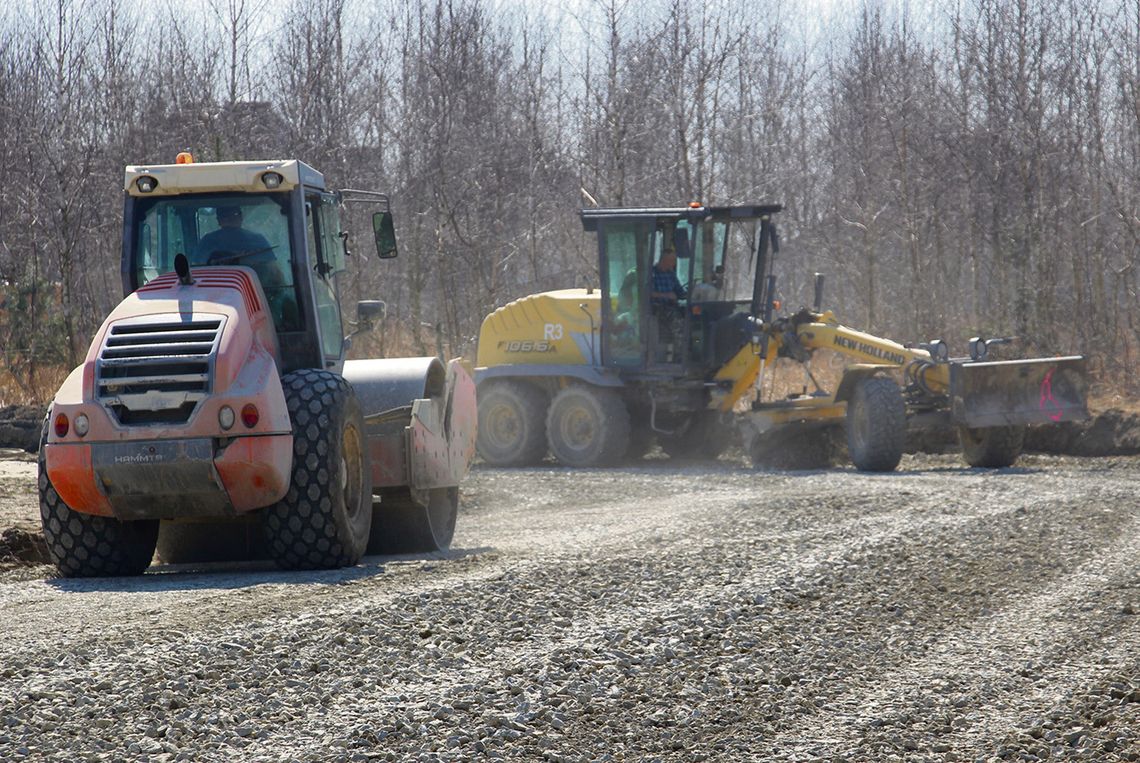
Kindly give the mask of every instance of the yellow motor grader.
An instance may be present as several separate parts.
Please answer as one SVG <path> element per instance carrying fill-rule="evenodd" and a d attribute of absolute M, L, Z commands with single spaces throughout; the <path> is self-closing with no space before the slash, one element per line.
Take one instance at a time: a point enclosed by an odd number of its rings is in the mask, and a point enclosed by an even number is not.
<path fill-rule="evenodd" d="M 943 340 L 906 345 L 845 327 L 822 304 L 823 277 L 817 275 L 814 306 L 779 315 L 773 267 L 779 245 L 774 219 L 780 205 L 691 206 L 680 208 L 595 208 L 581 211 L 584 228 L 597 236 L 601 288 L 570 289 L 530 295 L 488 314 L 481 327 L 475 372 L 478 389 L 478 452 L 487 463 L 504 466 L 533 464 L 549 454 L 569 466 L 603 466 L 642 456 L 655 441 L 673 457 L 716 457 L 730 444 L 734 427 L 756 459 L 802 432 L 834 425 L 845 426 L 849 457 L 860 471 L 895 470 L 904 450 L 908 426 L 956 425 L 966 461 L 976 467 L 1004 467 L 1020 456 L 1025 426 L 1087 418 L 1084 359 L 1078 356 L 993 361 L 990 347 L 1007 339 L 972 339 L 969 358 L 951 358 Z M 777 357 L 802 362 L 811 387 L 778 400 L 760 393 Z M 814 353 L 826 348 L 850 359 L 833 391 L 816 384 L 809 365 Z"/>
<path fill-rule="evenodd" d="M 438 358 L 345 360 L 349 344 L 340 288 L 350 254 L 340 218 L 341 204 L 356 200 L 370 204 L 378 257 L 396 257 L 396 237 L 387 195 L 361 191 L 333 191 L 319 172 L 298 160 L 198 163 L 183 153 L 176 163 L 126 167 L 121 277 L 125 297 L 99 328 L 83 363 L 71 373 L 53 399 L 40 444 L 39 487 L 43 532 L 52 558 L 64 576 L 132 575 L 145 571 L 156 551 L 168 563 L 268 556 L 291 570 L 354 565 L 365 552 L 439 550 L 449 546 L 457 517 L 457 486 L 473 458 L 476 417 L 473 381 L 456 360 L 445 366 Z M 357 329 L 363 330 L 384 314 L 384 303 L 368 299 L 356 304 Z"/>

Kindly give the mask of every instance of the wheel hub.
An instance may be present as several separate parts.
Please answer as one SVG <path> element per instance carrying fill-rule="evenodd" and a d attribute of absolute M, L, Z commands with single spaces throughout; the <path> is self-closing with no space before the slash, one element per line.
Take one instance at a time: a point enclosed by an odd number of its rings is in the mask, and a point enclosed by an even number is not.
<path fill-rule="evenodd" d="M 345 507 L 350 514 L 355 514 L 362 505 L 362 493 L 363 451 L 360 433 L 355 427 L 350 426 L 345 428 L 342 440 L 342 456 L 340 466 L 340 486 L 343 495 Z"/>
<path fill-rule="evenodd" d="M 508 446 L 517 441 L 521 434 L 523 428 L 521 419 L 516 411 L 507 405 L 500 405 L 492 408 L 488 413 L 486 418 L 487 436 L 497 446 Z"/>
<path fill-rule="evenodd" d="M 560 427 L 564 442 L 574 449 L 583 449 L 589 446 L 597 436 L 597 427 L 594 418 L 589 411 L 583 408 L 575 408 L 564 416 Z"/>

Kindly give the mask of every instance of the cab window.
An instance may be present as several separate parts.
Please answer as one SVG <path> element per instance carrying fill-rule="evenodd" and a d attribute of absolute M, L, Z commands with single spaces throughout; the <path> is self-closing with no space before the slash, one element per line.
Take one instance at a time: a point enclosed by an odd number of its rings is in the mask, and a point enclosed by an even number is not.
<path fill-rule="evenodd" d="M 141 203 L 133 241 L 134 249 L 132 266 L 139 286 L 173 270 L 176 254 L 186 254 L 192 268 L 215 266 L 243 266 L 251 268 L 257 275 L 278 331 L 298 330 L 301 324 L 293 275 L 287 196 L 283 194 L 232 194 L 199 194 L 157 199 Z"/>

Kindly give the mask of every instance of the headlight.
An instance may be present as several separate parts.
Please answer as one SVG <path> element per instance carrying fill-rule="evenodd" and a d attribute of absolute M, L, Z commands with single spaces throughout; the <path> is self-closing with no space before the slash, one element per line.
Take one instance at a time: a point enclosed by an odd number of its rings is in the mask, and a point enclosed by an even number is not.
<path fill-rule="evenodd" d="M 219 411 L 218 416 L 219 424 L 223 430 L 227 430 L 231 429 L 235 422 L 235 412 L 230 406 L 222 406 Z"/>
<path fill-rule="evenodd" d="M 980 337 L 973 337 L 968 341 L 969 352 L 972 360 L 977 361 L 984 361 L 988 354 L 988 347 L 984 338 Z"/>
<path fill-rule="evenodd" d="M 140 193 L 151 193 L 157 188 L 158 182 L 156 178 L 149 176 L 141 176 L 135 180 L 136 186 Z"/>
<path fill-rule="evenodd" d="M 81 413 L 76 416 L 74 423 L 74 430 L 77 435 L 81 437 L 85 436 L 89 431 L 90 422 L 86 414 Z"/>
<path fill-rule="evenodd" d="M 261 177 L 262 182 L 267 189 L 272 190 L 277 189 L 283 181 L 283 177 L 279 173 L 273 172 L 266 172 Z"/>

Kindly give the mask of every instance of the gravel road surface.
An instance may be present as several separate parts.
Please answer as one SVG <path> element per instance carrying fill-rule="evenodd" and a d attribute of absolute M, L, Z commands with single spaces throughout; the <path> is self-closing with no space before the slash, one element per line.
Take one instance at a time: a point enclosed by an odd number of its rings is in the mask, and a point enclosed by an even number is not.
<path fill-rule="evenodd" d="M 353 570 L 284 574 L 265 564 L 155 568 L 136 580 L 57 580 L 45 566 L 16 567 L 0 573 L 0 761 L 282 761 L 429 760 L 642 761 L 813 761 L 1138 760 L 1140 750 L 1140 458 L 1084 459 L 1030 456 L 1019 467 L 995 472 L 967 469 L 953 456 L 906 456 L 899 473 L 872 476 L 845 469 L 811 472 L 758 472 L 732 460 L 680 469 L 664 460 L 619 470 L 475 470 L 465 484 L 454 552 L 438 557 L 370 557 Z M 35 526 L 32 463 L 0 468 L 0 526 Z"/>

